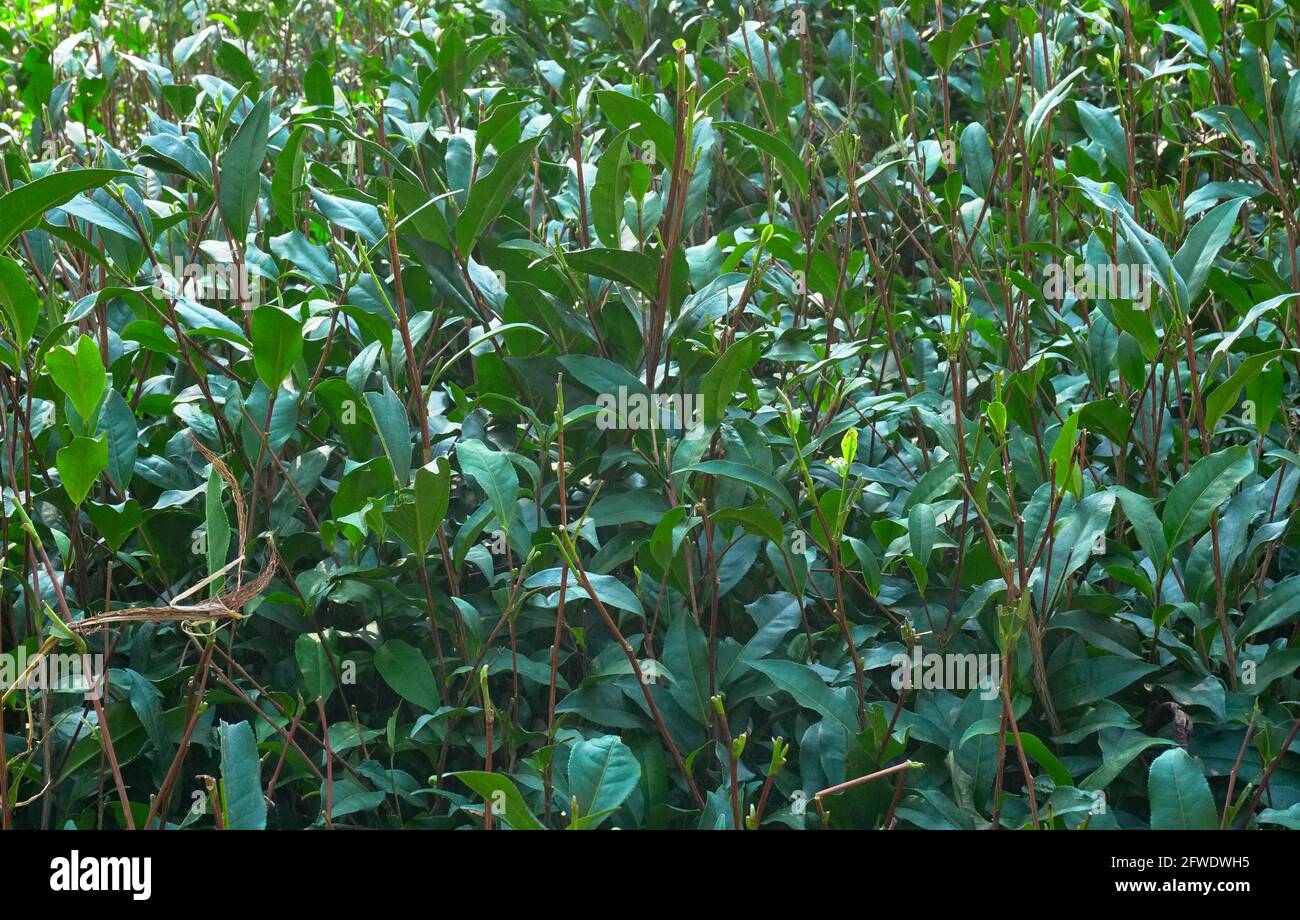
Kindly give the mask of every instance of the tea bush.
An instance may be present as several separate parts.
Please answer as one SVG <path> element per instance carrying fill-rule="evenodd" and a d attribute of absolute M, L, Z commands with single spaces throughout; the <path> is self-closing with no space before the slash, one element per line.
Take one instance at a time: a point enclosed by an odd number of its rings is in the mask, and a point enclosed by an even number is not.
<path fill-rule="evenodd" d="M 1300 94 L 1297 4 L 1088 0 L 1075 4 L 538 0 L 400 2 L 81 0 L 47 6 L 18 0 L 0 15 L 0 107 L 5 110 L 0 208 L 1 651 L 5 665 L 0 802 L 4 827 L 798 828 L 1295 828 L 1300 821 L 1297 393 L 1300 389 Z M 61 661 L 90 684 L 54 680 Z"/>

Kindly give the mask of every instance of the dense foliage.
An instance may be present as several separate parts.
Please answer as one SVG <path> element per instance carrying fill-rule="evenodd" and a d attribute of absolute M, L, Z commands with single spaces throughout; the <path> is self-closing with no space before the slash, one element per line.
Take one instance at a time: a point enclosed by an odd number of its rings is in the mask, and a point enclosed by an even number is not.
<path fill-rule="evenodd" d="M 1076 4 L 485 0 L 479 3 L 101 0 L 43 5 L 17 0 L 0 14 L 0 108 L 4 108 L 0 256 L 0 648 L 5 664 L 0 799 L 4 827 L 979 828 L 1296 827 L 1300 822 L 1300 601 L 1296 393 L 1300 392 L 1300 29 L 1294 1 L 1089 0 Z M 30 679 L 56 660 L 100 664 L 101 694 Z"/>

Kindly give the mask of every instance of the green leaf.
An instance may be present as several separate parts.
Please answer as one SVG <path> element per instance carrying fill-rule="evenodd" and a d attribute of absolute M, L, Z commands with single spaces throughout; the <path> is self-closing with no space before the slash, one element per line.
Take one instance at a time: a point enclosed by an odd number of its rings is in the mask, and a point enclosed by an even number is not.
<path fill-rule="evenodd" d="M 1025 128 L 1026 145 L 1032 146 L 1043 126 L 1047 121 L 1052 111 L 1064 100 L 1076 78 L 1085 72 L 1085 68 L 1079 67 L 1060 80 L 1046 93 L 1038 99 L 1028 116 Z"/>
<path fill-rule="evenodd" d="M 143 675 L 133 670 L 125 669 L 121 672 L 113 671 L 114 681 L 119 673 L 125 676 L 130 703 L 155 750 L 161 754 L 168 753 L 167 731 L 161 705 L 162 693 Z"/>
<path fill-rule="evenodd" d="M 1170 746 L 1174 744 L 1173 740 L 1151 737 L 1132 733 L 1131 740 L 1120 749 L 1108 752 L 1104 762 L 1091 774 L 1079 784 L 1079 788 L 1091 790 L 1103 790 L 1112 782 L 1144 751 L 1157 746 Z"/>
<path fill-rule="evenodd" d="M 1114 656 L 1076 658 L 1068 661 L 1049 672 L 1049 684 L 1056 709 L 1061 711 L 1095 702 L 1113 695 L 1144 676 L 1158 669 L 1157 665 Z"/>
<path fill-rule="evenodd" d="M 722 509 L 710 515 L 714 523 L 733 522 L 741 524 L 747 533 L 761 536 L 775 544 L 780 545 L 784 542 L 784 536 L 779 519 L 764 507 L 750 507 L 742 509 Z"/>
<path fill-rule="evenodd" d="M 1293 147 L 1300 132 L 1300 81 L 1291 80 L 1288 84 L 1286 97 L 1282 114 L 1282 134 L 1285 143 Z"/>
<path fill-rule="evenodd" d="M 1046 770 L 1057 787 L 1070 786 L 1074 785 L 1072 776 L 1066 767 L 1047 747 L 1039 738 L 1030 733 L 1021 731 L 1019 737 L 1026 754 L 1033 759 Z M 1007 746 L 1014 746 L 1015 740 L 1011 732 L 1006 739 Z"/>
<path fill-rule="evenodd" d="M 1244 198 L 1238 198 L 1219 205 L 1207 213 L 1190 232 L 1186 240 L 1173 259 L 1174 267 L 1187 284 L 1188 298 L 1195 298 L 1204 285 L 1214 261 L 1223 246 L 1231 236 L 1237 216 L 1245 202 Z"/>
<path fill-rule="evenodd" d="M 594 828 L 623 803 L 636 788 L 641 778 L 640 764 L 629 748 L 617 736 L 607 735 L 591 740 L 583 740 L 574 745 L 570 752 L 567 777 L 571 794 L 577 799 L 579 808 L 577 827 Z"/>
<path fill-rule="evenodd" d="M 1258 321 L 1267 314 L 1273 312 L 1281 314 L 1283 305 L 1289 300 L 1300 295 L 1300 293 L 1291 293 L 1277 296 L 1254 305 L 1241 317 L 1233 331 L 1224 336 L 1214 348 L 1202 377 L 1202 390 L 1206 389 L 1211 376 L 1232 349 L 1239 338 L 1254 329 Z"/>
<path fill-rule="evenodd" d="M 881 575 L 878 561 L 875 555 L 867 545 L 861 540 L 850 536 L 846 539 L 856 558 L 862 571 L 866 585 L 873 594 L 878 594 L 881 586 Z"/>
<path fill-rule="evenodd" d="M 742 374 L 754 365 L 759 356 L 761 342 L 758 334 L 752 334 L 733 343 L 718 359 L 705 375 L 700 385 L 700 393 L 703 398 L 702 419 L 705 425 L 714 425 L 721 422 Z"/>
<path fill-rule="evenodd" d="M 528 100 L 516 100 L 508 98 L 508 94 L 502 93 L 494 97 L 491 108 L 480 122 L 475 133 L 475 155 L 481 158 L 487 150 L 489 145 L 496 144 L 498 136 L 506 141 L 517 141 L 519 137 L 518 122 L 519 115 L 532 103 Z"/>
<path fill-rule="evenodd" d="M 1238 445 L 1202 458 L 1176 483 L 1166 499 L 1162 517 L 1164 532 L 1171 552 L 1184 542 L 1196 537 L 1206 528 L 1213 513 L 1220 508 L 1242 481 L 1254 471 L 1254 455 L 1245 445 Z"/>
<path fill-rule="evenodd" d="M 1246 397 L 1253 405 L 1254 420 L 1253 425 L 1256 431 L 1267 434 L 1270 430 L 1272 422 L 1281 408 L 1285 387 L 1285 373 L 1282 361 L 1265 365 L 1257 376 L 1246 384 Z M 1253 423 L 1245 411 L 1242 418 L 1247 424 Z"/>
<path fill-rule="evenodd" d="M 1075 104 L 1081 123 L 1091 139 L 1099 144 L 1104 152 L 1108 161 L 1121 173 L 1127 175 L 1128 160 L 1126 134 L 1117 116 L 1108 110 L 1099 108 L 1083 100 L 1078 100 Z"/>
<path fill-rule="evenodd" d="M 970 38 L 979 22 L 979 17 L 972 13 L 959 18 L 951 30 L 942 30 L 931 39 L 929 45 L 931 53 L 942 71 L 948 70 L 960 50 Z"/>
<path fill-rule="evenodd" d="M 594 93 L 602 112 L 621 131 L 629 132 L 636 144 L 642 148 L 646 141 L 653 143 L 653 156 L 663 168 L 671 169 L 675 146 L 675 134 L 673 128 L 646 103 L 624 93 L 612 90 L 605 90 Z"/>
<path fill-rule="evenodd" d="M 1063 423 L 1049 456 L 1049 462 L 1055 466 L 1057 488 L 1066 488 L 1078 495 L 1082 489 L 1081 472 L 1073 458 L 1078 439 L 1078 426 L 1080 411 L 1076 410 Z"/>
<path fill-rule="evenodd" d="M 464 89 L 469 75 L 468 71 L 469 67 L 465 41 L 460 29 L 453 25 L 445 31 L 441 39 L 438 54 L 438 73 L 442 83 L 442 89 L 449 98 L 458 99 Z"/>
<path fill-rule="evenodd" d="M 675 679 L 669 692 L 686 713 L 699 724 L 705 726 L 709 725 L 711 708 L 709 689 L 709 649 L 708 640 L 703 631 L 690 616 L 679 615 L 673 622 L 664 641 L 662 659 Z"/>
<path fill-rule="evenodd" d="M 54 173 L 35 180 L 0 197 L 0 250 L 6 249 L 16 236 L 37 222 L 46 211 L 63 204 L 83 192 L 103 186 L 115 178 L 131 176 L 131 172 L 114 169 L 84 169 Z"/>
<path fill-rule="evenodd" d="M 1080 411 L 1080 424 L 1092 431 L 1097 431 L 1104 434 L 1118 445 L 1127 443 L 1132 422 L 1132 417 L 1127 407 L 1115 398 L 1095 400 L 1083 406 Z M 990 403 L 989 412 L 992 417 L 998 403 Z"/>
<path fill-rule="evenodd" d="M 659 262 L 658 258 L 641 252 L 612 249 L 587 249 L 564 254 L 565 262 L 573 269 L 586 274 L 604 278 L 634 287 L 652 301 L 657 300 Z"/>
<path fill-rule="evenodd" d="M 498 215 L 519 186 L 520 181 L 530 167 L 533 153 L 542 139 L 540 135 L 514 146 L 498 156 L 496 164 L 486 176 L 480 176 L 470 189 L 464 206 L 456 225 L 456 241 L 462 256 L 467 258 L 484 231 Z"/>
<path fill-rule="evenodd" d="M 851 703 L 845 696 L 832 690 L 808 667 L 793 661 L 773 660 L 746 660 L 748 666 L 763 673 L 780 689 L 791 694 L 800 705 L 813 710 L 841 726 L 853 736 L 859 729 L 855 703 Z"/>
<path fill-rule="evenodd" d="M 508 530 L 514 516 L 514 509 L 519 489 L 518 476 L 508 456 L 503 453 L 489 449 L 485 443 L 479 440 L 463 440 L 456 444 L 456 454 L 463 472 L 475 481 L 487 496 L 501 527 Z"/>
<path fill-rule="evenodd" d="M 1279 582 L 1261 599 L 1252 605 L 1239 631 L 1239 642 L 1250 636 L 1267 629 L 1289 622 L 1300 610 L 1300 576 L 1293 576 Z"/>
<path fill-rule="evenodd" d="M 987 131 L 979 122 L 972 122 L 963 131 L 960 138 L 961 159 L 966 172 L 967 183 L 982 197 L 987 197 L 993 174 L 992 145 Z"/>
<path fill-rule="evenodd" d="M 643 381 L 626 368 L 607 359 L 586 355 L 561 355 L 557 359 L 567 373 L 585 388 L 598 397 L 603 394 L 617 394 L 620 387 L 626 388 L 629 394 L 636 394 L 649 397 Z"/>
<path fill-rule="evenodd" d="M 1274 824 L 1293 830 L 1300 830 L 1300 802 L 1284 810 L 1269 808 L 1262 810 L 1258 816 L 1258 822 Z"/>
<path fill-rule="evenodd" d="M 323 59 L 318 57 L 314 59 L 303 75 L 304 94 L 309 105 L 313 106 L 332 105 L 334 97 L 333 88 L 328 68 Z"/>
<path fill-rule="evenodd" d="M 382 392 L 365 392 L 365 399 L 376 426 L 384 452 L 390 462 L 398 483 L 404 487 L 410 479 L 411 460 L 411 429 L 405 406 L 384 379 Z"/>
<path fill-rule="evenodd" d="M 1117 487 L 1115 491 L 1119 498 L 1125 514 L 1134 528 L 1139 544 L 1158 571 L 1162 570 L 1169 555 L 1169 550 L 1164 531 L 1149 499 L 1125 488 Z"/>
<path fill-rule="evenodd" d="M 219 726 L 221 775 L 227 828 L 234 830 L 262 830 L 266 829 L 267 807 L 260 780 L 260 766 L 255 738 L 249 723 L 244 721 L 232 725 L 222 721 Z"/>
<path fill-rule="evenodd" d="M 302 329 L 300 321 L 277 307 L 261 306 L 252 313 L 251 324 L 254 362 L 259 378 L 272 391 L 276 391 L 288 377 L 294 364 L 301 358 L 303 349 Z"/>
<path fill-rule="evenodd" d="M 333 789 L 333 803 L 329 813 L 330 819 L 377 810 L 392 792 L 383 790 L 368 790 L 360 780 L 348 773 L 335 774 L 332 785 Z M 318 799 L 323 803 L 329 802 L 329 784 L 327 780 L 321 782 Z"/>
<path fill-rule="evenodd" d="M 646 612 L 635 594 L 613 576 L 591 573 L 587 576 L 598 599 L 608 607 L 613 607 L 644 617 Z M 563 576 L 563 569 L 558 567 L 539 572 L 527 579 L 524 584 L 525 588 L 531 590 L 545 589 L 550 590 L 559 589 Z M 569 599 L 590 596 L 571 570 L 568 576 L 566 592 Z"/>
<path fill-rule="evenodd" d="M 332 224 L 354 232 L 370 246 L 375 246 L 384 238 L 386 231 L 383 221 L 376 206 L 368 201 L 358 199 L 349 195 L 331 195 L 316 189 L 310 190 L 312 200 L 323 216 Z"/>
<path fill-rule="evenodd" d="M 611 249 L 620 249 L 620 228 L 622 223 L 632 158 L 629 146 L 629 132 L 622 132 L 611 142 L 598 162 L 596 180 L 590 192 L 591 199 L 592 221 L 598 237 L 605 246 Z"/>
<path fill-rule="evenodd" d="M 1212 436 L 1219 422 L 1227 412 L 1237 401 L 1242 389 L 1250 384 L 1260 373 L 1268 363 L 1290 350 L 1276 349 L 1251 355 L 1239 364 L 1230 377 L 1208 394 L 1205 398 L 1205 432 L 1201 435 L 1206 438 Z"/>
<path fill-rule="evenodd" d="M 446 515 L 451 487 L 451 476 L 450 467 L 445 457 L 438 457 L 432 465 L 432 470 L 427 466 L 416 470 L 414 480 L 413 501 L 398 503 L 385 512 L 385 519 L 406 545 L 421 558 L 428 554 L 430 545 Z"/>
<path fill-rule="evenodd" d="M 786 182 L 793 187 L 787 190 L 791 196 L 796 192 L 801 196 L 805 196 L 809 193 L 810 185 L 806 168 L 796 153 L 785 141 L 773 134 L 738 122 L 723 121 L 715 123 L 715 127 L 725 129 L 735 134 L 748 144 L 752 145 L 772 157 Z"/>
<path fill-rule="evenodd" d="M 388 639 L 374 655 L 375 667 L 388 685 L 403 698 L 429 712 L 435 712 L 441 704 L 438 686 L 429 663 L 418 649 L 399 639 Z"/>
<path fill-rule="evenodd" d="M 1087 563 L 1093 554 L 1093 549 L 1099 536 L 1104 537 L 1115 503 L 1115 496 L 1108 492 L 1094 492 L 1084 498 L 1064 520 L 1056 526 L 1053 558 L 1046 596 L 1049 600 L 1059 595 L 1062 582 Z"/>
<path fill-rule="evenodd" d="M 41 310 L 41 304 L 21 265 L 12 259 L 0 256 L 0 316 L 13 341 L 20 346 L 25 346 L 35 331 Z"/>
<path fill-rule="evenodd" d="M 64 489 L 75 504 L 79 505 L 89 493 L 99 475 L 108 468 L 108 446 L 105 437 L 91 438 L 78 436 L 68 445 L 57 451 L 56 464 Z"/>
<path fill-rule="evenodd" d="M 911 509 L 908 518 L 908 531 L 911 555 L 922 565 L 927 564 L 935 544 L 937 532 L 935 513 L 929 504 L 918 504 Z"/>
<path fill-rule="evenodd" d="M 127 538 L 143 520 L 141 507 L 135 499 L 129 499 L 125 502 L 117 505 L 86 502 L 85 509 L 92 522 L 99 531 L 110 548 L 117 552 Z"/>
<path fill-rule="evenodd" d="M 268 91 L 249 112 L 220 158 L 220 176 L 219 211 L 230 236 L 239 244 L 243 244 L 261 189 L 261 169 L 267 146 L 272 93 Z"/>
<path fill-rule="evenodd" d="M 726 460 L 710 460 L 675 471 L 680 474 L 702 473 L 732 479 L 749 485 L 758 493 L 775 499 L 788 512 L 794 517 L 798 517 L 798 512 L 785 487 L 776 478 L 753 467 Z"/>
<path fill-rule="evenodd" d="M 1201 769 L 1186 751 L 1176 746 L 1162 754 L 1151 764 L 1148 782 L 1151 816 L 1151 829 L 1156 830 L 1212 830 L 1218 827 L 1219 821 L 1213 797 Z"/>
<path fill-rule="evenodd" d="M 271 201 L 277 217 L 287 226 L 291 227 L 295 225 L 296 206 L 301 194 L 296 190 L 302 185 L 305 166 L 305 159 L 303 149 L 307 131 L 306 125 L 301 125 L 294 129 L 277 158 L 271 184 Z"/>
<path fill-rule="evenodd" d="M 226 565 L 231 537 L 231 528 L 222 500 L 223 481 L 214 465 L 210 470 L 206 487 L 205 506 L 208 575 L 212 575 Z M 224 578 L 220 578 L 211 583 L 209 588 L 210 596 L 215 597 L 220 594 L 224 584 Z"/>
<path fill-rule="evenodd" d="M 92 419 L 107 386 L 107 376 L 98 345 L 88 336 L 82 335 L 75 345 L 56 348 L 46 354 L 45 365 L 55 383 L 69 398 L 81 419 L 87 423 Z"/>
<path fill-rule="evenodd" d="M 110 388 L 101 410 L 98 428 L 98 433 L 106 437 L 109 451 L 107 472 L 110 478 L 120 491 L 125 494 L 133 477 L 138 448 L 138 430 L 136 418 L 125 398 L 116 390 Z"/>
<path fill-rule="evenodd" d="M 328 701 L 336 685 L 334 673 L 330 660 L 329 652 L 319 634 L 308 632 L 301 635 L 296 639 L 294 648 L 295 658 L 307 689 L 309 700 L 317 700 Z"/>
<path fill-rule="evenodd" d="M 485 805 L 490 805 L 494 802 L 504 803 L 504 814 L 499 808 L 494 808 L 493 814 L 515 830 L 544 830 L 545 828 L 526 806 L 516 785 L 506 775 L 479 771 L 463 771 L 452 774 L 484 799 Z"/>

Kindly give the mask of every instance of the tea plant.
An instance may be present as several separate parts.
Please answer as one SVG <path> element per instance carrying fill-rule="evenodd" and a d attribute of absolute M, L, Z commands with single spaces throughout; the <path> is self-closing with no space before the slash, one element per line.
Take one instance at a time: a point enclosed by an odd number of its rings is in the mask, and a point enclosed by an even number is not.
<path fill-rule="evenodd" d="M 0 14 L 0 431 L 1 816 L 4 827 L 335 828 L 1293 828 L 1300 824 L 1300 534 L 1296 530 L 1300 307 L 1300 29 L 1295 6 L 1096 0 L 1073 4 L 509 0 L 402 2 L 81 0 L 43 5 L 18 0 Z M 54 660 L 87 666 L 89 688 L 49 679 Z"/>

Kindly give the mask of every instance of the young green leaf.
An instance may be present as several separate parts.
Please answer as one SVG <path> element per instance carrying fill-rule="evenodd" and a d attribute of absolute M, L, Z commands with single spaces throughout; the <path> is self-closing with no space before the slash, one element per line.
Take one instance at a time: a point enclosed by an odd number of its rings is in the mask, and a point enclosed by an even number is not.
<path fill-rule="evenodd" d="M 385 512 L 385 519 L 407 546 L 421 558 L 428 553 L 430 545 L 446 514 L 451 486 L 451 473 L 446 458 L 439 456 L 431 467 L 421 467 L 415 471 L 413 493 L 413 501 L 398 503 Z"/>
<path fill-rule="evenodd" d="M 78 436 L 57 452 L 56 464 L 63 487 L 75 504 L 79 505 L 86 497 L 101 473 L 108 468 L 108 446 L 105 437 L 93 438 Z"/>
<path fill-rule="evenodd" d="M 100 403 L 107 385 L 107 376 L 98 346 L 87 335 L 82 335 L 74 345 L 55 348 L 46 354 L 45 365 L 55 383 L 68 397 L 83 422 L 91 420 Z"/>

